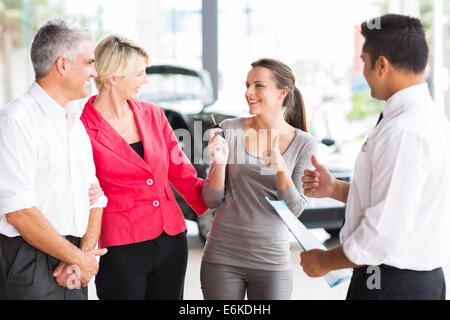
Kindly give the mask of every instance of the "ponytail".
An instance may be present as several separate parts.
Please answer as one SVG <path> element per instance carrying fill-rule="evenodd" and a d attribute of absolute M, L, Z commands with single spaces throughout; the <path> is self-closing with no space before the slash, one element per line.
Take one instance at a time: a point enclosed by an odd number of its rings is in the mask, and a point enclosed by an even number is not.
<path fill-rule="evenodd" d="M 295 77 L 289 66 L 275 59 L 263 58 L 252 63 L 251 65 L 253 68 L 258 66 L 270 69 L 279 88 L 288 88 L 289 91 L 283 103 L 286 108 L 284 116 L 285 121 L 290 125 L 303 131 L 307 132 L 307 128 L 305 112 L 305 108 L 302 96 L 299 90 L 295 85 Z"/>
<path fill-rule="evenodd" d="M 301 93 L 298 88 L 294 85 L 294 90 L 289 90 L 289 92 L 285 99 L 285 103 L 286 109 L 284 116 L 285 121 L 290 125 L 303 131 L 306 132 L 308 131 L 307 127 L 306 118 L 305 107 Z"/>

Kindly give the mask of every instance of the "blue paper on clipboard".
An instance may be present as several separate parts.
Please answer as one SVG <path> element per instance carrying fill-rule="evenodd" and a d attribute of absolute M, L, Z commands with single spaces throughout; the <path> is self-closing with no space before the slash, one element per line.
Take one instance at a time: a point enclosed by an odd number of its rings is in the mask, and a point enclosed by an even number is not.
<path fill-rule="evenodd" d="M 272 200 L 271 201 L 267 196 L 266 199 L 272 206 L 294 236 L 300 245 L 305 251 L 315 249 L 327 250 L 325 246 L 314 237 L 310 232 L 289 209 L 284 201 Z M 333 287 L 351 278 L 352 274 L 352 269 L 341 269 L 339 270 L 334 270 L 326 274 L 324 277 L 330 287 Z"/>

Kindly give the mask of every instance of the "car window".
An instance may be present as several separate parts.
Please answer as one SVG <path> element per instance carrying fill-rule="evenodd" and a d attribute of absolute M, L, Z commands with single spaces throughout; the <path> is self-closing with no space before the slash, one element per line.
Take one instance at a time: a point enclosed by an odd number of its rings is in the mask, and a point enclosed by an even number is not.
<path fill-rule="evenodd" d="M 149 74 L 147 75 L 149 83 L 143 86 L 140 91 L 141 95 L 146 96 L 151 96 L 157 99 L 163 98 L 167 100 L 173 100 L 198 99 L 203 96 L 203 82 L 201 78 L 197 76 L 182 74 L 166 73 L 164 74 Z"/>

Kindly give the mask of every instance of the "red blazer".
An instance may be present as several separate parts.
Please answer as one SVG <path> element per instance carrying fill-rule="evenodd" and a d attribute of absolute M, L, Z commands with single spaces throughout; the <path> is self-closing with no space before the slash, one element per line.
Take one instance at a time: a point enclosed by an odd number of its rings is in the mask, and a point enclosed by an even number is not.
<path fill-rule="evenodd" d="M 104 247 L 140 242 L 156 238 L 164 231 L 171 236 L 186 230 L 186 224 L 183 214 L 176 201 L 169 183 L 179 192 L 190 206 L 201 216 L 207 209 L 202 197 L 202 188 L 205 180 L 198 178 L 196 171 L 179 146 L 177 139 L 163 111 L 159 108 L 151 104 L 138 101 L 128 101 L 133 111 L 143 144 L 145 161 L 141 158 L 95 109 L 92 104 L 97 96 L 92 96 L 86 104 L 81 119 L 91 140 L 97 177 L 108 200 L 108 205 L 104 208 L 99 246 Z"/>

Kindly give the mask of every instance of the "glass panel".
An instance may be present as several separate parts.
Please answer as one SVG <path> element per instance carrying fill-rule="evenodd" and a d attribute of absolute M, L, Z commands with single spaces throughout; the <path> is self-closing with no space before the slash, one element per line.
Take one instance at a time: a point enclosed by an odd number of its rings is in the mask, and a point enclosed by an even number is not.
<path fill-rule="evenodd" d="M 344 1 L 326 0 L 317 1 L 261 0 L 231 1 L 219 0 L 219 70 L 220 76 L 219 101 L 230 101 L 226 104 L 240 110 L 248 110 L 245 98 L 245 81 L 252 62 L 264 56 L 280 60 L 291 67 L 297 79 L 296 84 L 302 93 L 306 106 L 306 112 L 310 130 L 320 139 L 329 138 L 339 141 L 341 148 L 349 148 L 343 154 L 356 154 L 365 136 L 375 124 L 382 104 L 371 98 L 368 85 L 362 76 L 362 65 L 359 57 L 361 52 L 362 40 L 359 30 L 360 23 L 369 18 L 383 14 L 387 11 L 387 1 L 353 0 L 346 0 L 344 9 Z"/>
<path fill-rule="evenodd" d="M 197 76 L 177 74 L 148 74 L 149 83 L 141 88 L 140 93 L 142 96 L 146 96 L 150 95 L 156 98 L 160 96 L 168 97 L 167 99 L 175 100 L 180 99 L 194 99 L 203 95 L 203 84 L 201 79 Z"/>
<path fill-rule="evenodd" d="M 149 52 L 152 63 L 171 62 L 183 63 L 188 66 L 200 67 L 202 63 L 202 41 L 201 0 L 129 0 L 125 1 L 113 0 L 108 1 L 96 0 L 0 0 L 0 106 L 24 93 L 34 79 L 34 74 L 29 56 L 30 44 L 37 29 L 50 17 L 58 14 L 77 21 L 89 28 L 97 41 L 105 35 L 111 33 L 117 33 L 132 39 L 141 45 Z"/>
<path fill-rule="evenodd" d="M 444 65 L 446 69 L 445 71 L 447 74 L 446 89 L 447 87 L 445 98 L 445 103 L 447 115 L 450 121 L 450 19 L 449 21 L 450 13 L 450 1 L 446 0 L 444 3 L 444 16 L 447 17 L 444 27 L 444 51 L 445 49 L 444 58 Z"/>

